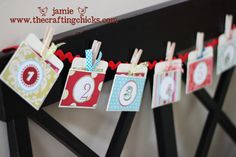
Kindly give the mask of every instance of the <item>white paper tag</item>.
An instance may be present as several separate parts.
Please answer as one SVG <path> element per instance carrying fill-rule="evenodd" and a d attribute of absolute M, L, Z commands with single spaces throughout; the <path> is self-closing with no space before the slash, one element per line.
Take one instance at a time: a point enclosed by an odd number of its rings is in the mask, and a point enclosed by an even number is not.
<path fill-rule="evenodd" d="M 181 59 L 171 60 L 170 65 L 171 65 L 175 67 L 175 69 L 170 69 L 168 72 L 167 67 L 169 64 L 167 61 L 158 63 L 156 64 L 154 73 L 152 99 L 152 108 L 160 107 L 161 106 L 175 102 L 179 101 L 180 100 L 181 90 L 181 82 L 182 70 L 182 61 Z"/>
<path fill-rule="evenodd" d="M 226 35 L 227 34 L 224 34 L 220 35 L 219 40 L 218 46 L 217 59 L 217 65 L 216 69 L 217 75 L 219 75 L 224 72 L 236 65 L 236 29 L 234 29 L 233 31 L 232 29 L 232 34 L 231 39 L 228 39 Z"/>

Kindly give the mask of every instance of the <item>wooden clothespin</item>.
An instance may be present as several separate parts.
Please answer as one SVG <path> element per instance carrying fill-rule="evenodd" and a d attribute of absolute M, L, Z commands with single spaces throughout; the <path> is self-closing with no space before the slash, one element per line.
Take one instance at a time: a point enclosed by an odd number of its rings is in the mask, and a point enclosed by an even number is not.
<path fill-rule="evenodd" d="M 142 49 L 138 49 L 136 48 L 132 56 L 130 63 L 131 63 L 131 67 L 129 71 L 129 75 L 133 75 L 137 69 L 135 69 L 140 67 L 137 67 L 137 65 L 139 61 L 143 51 Z"/>
<path fill-rule="evenodd" d="M 170 63 L 173 58 L 174 53 L 176 44 L 175 42 L 171 43 L 172 42 L 168 41 L 166 52 L 166 60 Z"/>
<path fill-rule="evenodd" d="M 41 50 L 40 54 L 43 58 L 45 56 L 48 50 L 54 34 L 55 30 L 54 28 L 50 27 L 51 28 L 47 27 L 44 34 L 43 41 L 43 46 Z"/>
<path fill-rule="evenodd" d="M 96 40 L 95 39 L 90 50 L 86 50 L 85 52 L 86 56 L 86 69 L 89 71 L 94 71 L 96 67 L 100 61 L 102 57 L 102 53 L 100 53 L 100 54 L 99 53 L 100 45 L 101 47 L 101 42 Z M 97 55 L 98 56 L 98 57 L 97 59 Z"/>
<path fill-rule="evenodd" d="M 91 56 L 93 56 L 92 59 L 92 64 L 94 64 L 94 62 L 95 62 L 100 49 L 102 42 L 95 40 L 94 39 L 91 50 L 93 55 Z"/>
<path fill-rule="evenodd" d="M 233 16 L 231 15 L 226 15 L 225 24 L 225 33 L 227 38 L 230 39 L 231 37 L 231 33 L 233 21 Z"/>
<path fill-rule="evenodd" d="M 167 46 L 166 52 L 166 56 L 167 66 L 166 65 L 167 72 L 171 67 L 171 62 L 173 58 L 174 53 L 176 44 L 175 42 L 171 43 L 172 42 L 168 41 Z"/>
<path fill-rule="evenodd" d="M 132 56 L 130 63 L 133 65 L 137 65 L 142 54 L 143 50 L 142 49 L 138 49 L 136 48 Z"/>
<path fill-rule="evenodd" d="M 203 56 L 204 46 L 204 33 L 202 32 L 198 32 L 197 35 L 196 39 L 196 43 L 197 57 L 200 58 Z"/>

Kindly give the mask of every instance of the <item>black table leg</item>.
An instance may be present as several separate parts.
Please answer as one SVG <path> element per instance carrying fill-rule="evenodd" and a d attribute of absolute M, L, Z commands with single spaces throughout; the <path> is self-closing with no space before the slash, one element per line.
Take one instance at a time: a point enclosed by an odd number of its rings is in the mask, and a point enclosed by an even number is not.
<path fill-rule="evenodd" d="M 106 155 L 106 157 L 120 157 L 121 154 L 125 143 L 129 132 L 132 125 L 132 123 L 134 119 L 136 112 L 122 112 L 121 114 L 118 122 L 114 133 L 108 149 Z"/>
<path fill-rule="evenodd" d="M 7 125 L 8 137 L 9 141 L 10 153 L 11 157 L 32 157 L 33 155 L 31 145 L 30 134 L 29 132 L 28 121 L 26 117 L 16 117 L 18 118 L 8 121 L 7 120 Z"/>

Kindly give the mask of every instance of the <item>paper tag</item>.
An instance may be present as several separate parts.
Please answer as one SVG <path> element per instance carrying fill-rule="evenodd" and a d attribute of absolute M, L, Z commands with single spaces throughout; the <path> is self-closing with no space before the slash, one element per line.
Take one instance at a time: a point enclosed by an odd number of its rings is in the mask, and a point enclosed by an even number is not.
<path fill-rule="evenodd" d="M 181 81 L 182 71 L 181 73 L 182 67 L 182 61 L 179 59 L 175 60 L 172 60 L 170 64 L 175 66 L 179 68 L 171 70 L 170 71 L 166 71 L 166 65 L 167 67 L 169 63 L 167 61 L 158 63 L 156 64 L 155 69 L 153 83 L 152 105 L 152 108 L 155 108 L 164 105 L 179 101 L 180 100 L 181 90 Z"/>
<path fill-rule="evenodd" d="M 63 63 L 60 60 L 52 63 L 55 69 L 39 56 L 37 52 L 34 51 L 30 45 L 37 44 L 38 41 L 31 41 L 31 43 L 22 42 L 10 60 L 1 74 L 1 80 L 9 86 L 13 90 L 17 93 L 26 101 L 33 107 L 37 110 L 40 108 L 49 92 L 58 78 L 59 74 L 63 67 Z M 57 69 L 57 72 L 54 70 Z"/>
<path fill-rule="evenodd" d="M 71 68 L 69 71 L 67 78 L 66 85 L 65 85 L 61 100 L 59 104 L 59 107 L 75 108 L 96 108 L 98 98 L 102 89 L 104 79 L 105 75 L 108 65 L 108 63 L 104 61 L 100 61 L 97 66 L 95 70 L 96 71 L 90 72 L 85 70 L 86 68 L 86 59 L 84 58 L 75 58 L 73 61 Z"/>
<path fill-rule="evenodd" d="M 212 84 L 213 70 L 213 48 L 211 47 L 207 47 L 203 50 L 201 58 L 198 58 L 198 51 L 196 50 L 189 53 L 188 61 L 187 65 L 187 69 L 186 88 L 186 92 L 187 94 L 205 87 L 210 85 Z"/>
<path fill-rule="evenodd" d="M 139 66 L 138 70 L 137 68 L 134 75 L 130 76 L 129 72 L 131 68 L 131 64 L 120 64 L 118 67 L 117 72 L 114 79 L 107 107 L 107 111 L 139 111 L 142 99 L 145 83 L 147 72 L 147 67 L 144 65 Z"/>
<path fill-rule="evenodd" d="M 227 38 L 226 34 L 224 34 L 220 35 L 219 40 L 217 56 L 217 64 L 216 71 L 217 75 L 219 75 L 224 72 L 236 65 L 236 29 L 232 30 L 232 35 L 230 39 L 228 38 Z"/>

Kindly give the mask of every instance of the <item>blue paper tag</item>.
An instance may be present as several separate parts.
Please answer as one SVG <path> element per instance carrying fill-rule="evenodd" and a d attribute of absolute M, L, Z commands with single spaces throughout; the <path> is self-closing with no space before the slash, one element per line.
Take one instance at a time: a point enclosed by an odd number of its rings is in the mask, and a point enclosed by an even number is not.
<path fill-rule="evenodd" d="M 145 77 L 134 77 L 122 75 L 116 75 L 114 80 L 111 93 L 108 104 L 107 109 L 107 111 L 139 111 L 142 99 L 145 82 Z"/>

